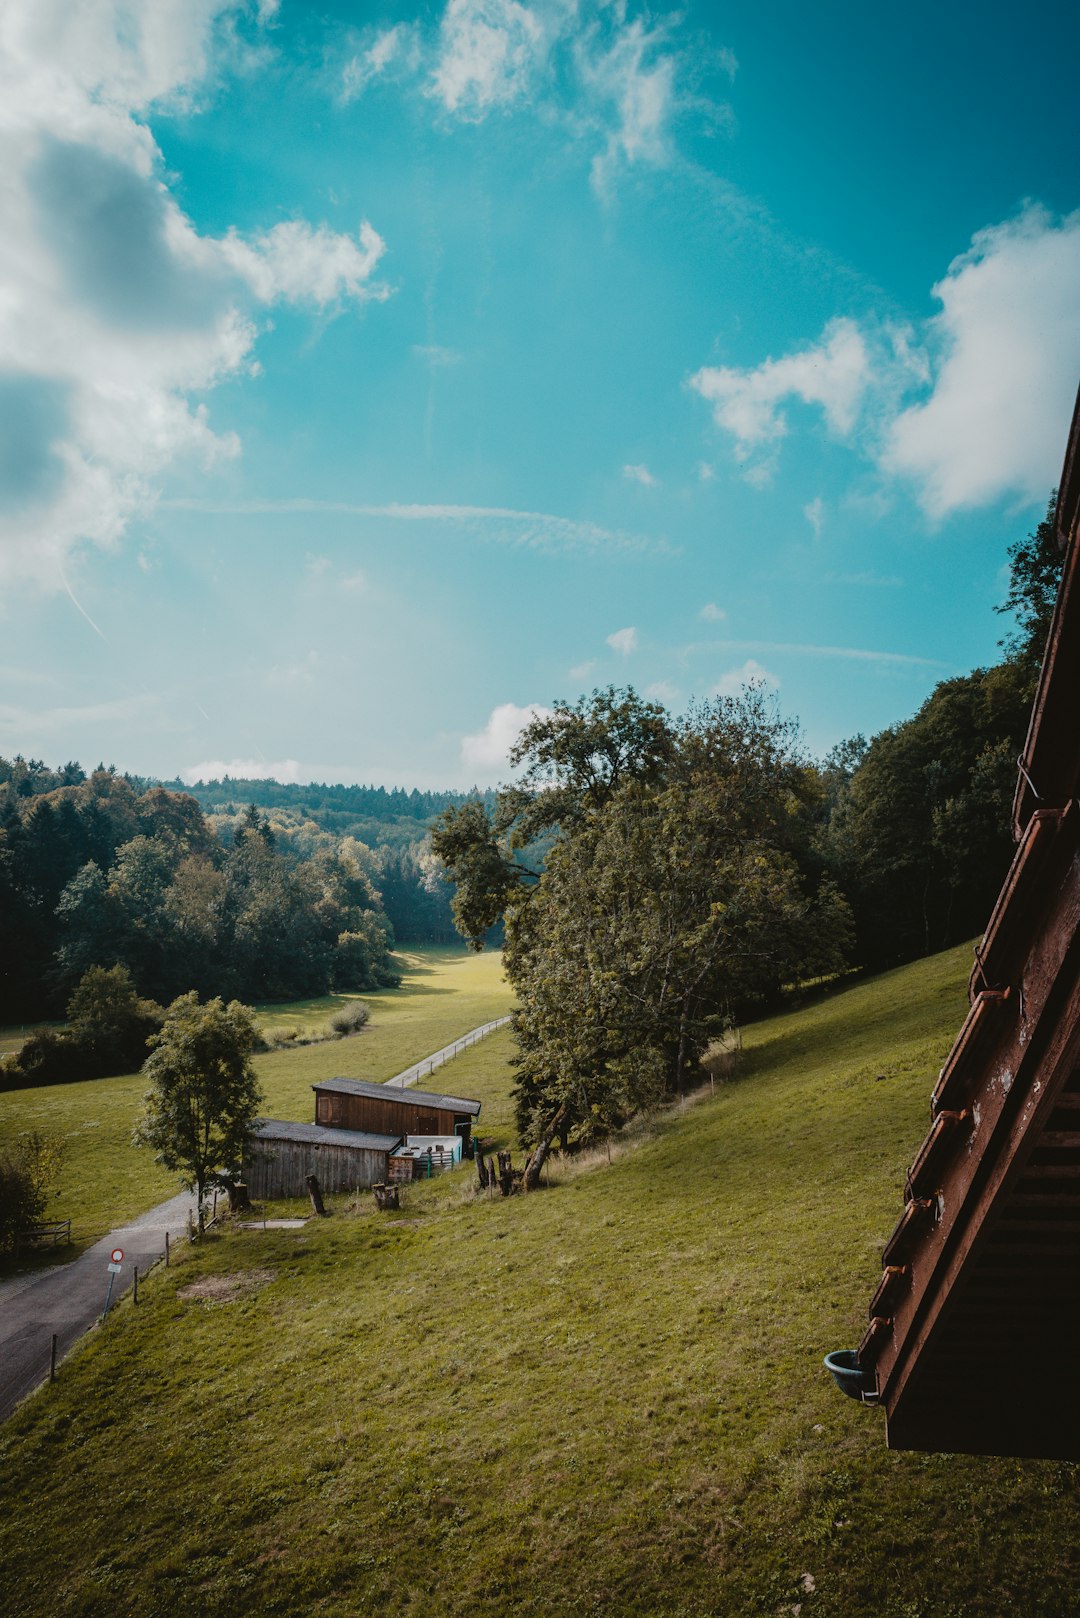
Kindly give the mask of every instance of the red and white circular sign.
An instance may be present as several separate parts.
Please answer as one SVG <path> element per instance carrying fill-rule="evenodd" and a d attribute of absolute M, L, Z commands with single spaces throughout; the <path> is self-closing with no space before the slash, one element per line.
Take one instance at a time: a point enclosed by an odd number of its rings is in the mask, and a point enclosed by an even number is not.
<path fill-rule="evenodd" d="M 121 1263 L 124 1257 L 124 1253 L 123 1249 L 117 1248 L 111 1252 L 111 1261 L 115 1263 Z"/>

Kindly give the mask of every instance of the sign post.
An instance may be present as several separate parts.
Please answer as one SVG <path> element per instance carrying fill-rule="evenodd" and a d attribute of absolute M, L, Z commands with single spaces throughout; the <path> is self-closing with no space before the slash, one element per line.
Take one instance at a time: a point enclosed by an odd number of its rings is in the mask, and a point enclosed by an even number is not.
<path fill-rule="evenodd" d="M 107 1267 L 109 1275 L 108 1289 L 103 1312 L 100 1318 L 102 1325 L 108 1315 L 116 1275 L 121 1273 L 124 1254 L 123 1249 L 117 1248 L 112 1250 L 109 1263 Z"/>

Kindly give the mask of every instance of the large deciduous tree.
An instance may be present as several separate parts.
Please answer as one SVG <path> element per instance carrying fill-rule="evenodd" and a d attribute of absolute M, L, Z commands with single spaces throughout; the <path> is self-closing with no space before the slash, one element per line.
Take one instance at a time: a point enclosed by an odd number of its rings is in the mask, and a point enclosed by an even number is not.
<path fill-rule="evenodd" d="M 204 1228 L 203 1200 L 207 1186 L 217 1178 L 239 1174 L 245 1138 L 254 1126 L 263 1099 L 249 1056 L 259 1040 L 251 1011 L 236 1001 L 226 1005 L 219 997 L 201 1005 L 194 990 L 172 1002 L 143 1070 L 149 1084 L 134 1142 L 152 1148 L 158 1163 L 178 1174 L 183 1185 L 197 1194 L 199 1232 Z"/>
<path fill-rule="evenodd" d="M 518 996 L 518 1117 L 524 1137 L 536 1146 L 525 1175 L 529 1186 L 556 1132 L 566 1141 L 603 1132 L 661 1096 L 680 1092 L 709 1042 L 740 1008 L 777 992 L 784 983 L 841 966 L 851 929 L 846 903 L 814 866 L 810 845 L 823 790 L 818 775 L 799 756 L 792 730 L 777 719 L 760 691 L 699 706 L 676 726 L 658 705 L 609 689 L 530 723 L 512 757 L 526 767 L 517 784 L 500 793 L 492 815 L 479 803 L 449 812 L 436 828 L 432 844 L 458 885 L 454 905 L 460 928 L 475 946 L 500 912 L 506 919 L 505 962 Z M 532 870 L 529 856 L 539 836 L 548 842 L 542 872 Z"/>

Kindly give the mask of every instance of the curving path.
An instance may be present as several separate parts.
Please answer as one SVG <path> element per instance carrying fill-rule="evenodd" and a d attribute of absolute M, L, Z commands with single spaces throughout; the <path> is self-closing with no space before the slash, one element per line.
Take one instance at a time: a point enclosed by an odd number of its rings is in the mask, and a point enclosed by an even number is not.
<path fill-rule="evenodd" d="M 112 1292 L 113 1305 L 130 1288 L 135 1264 L 142 1275 L 164 1252 L 166 1231 L 171 1240 L 187 1234 L 189 1211 L 195 1210 L 192 1193 L 181 1193 L 100 1239 L 74 1261 L 0 1283 L 0 1420 L 6 1419 L 18 1402 L 49 1376 L 52 1335 L 56 1333 L 58 1362 L 97 1320 L 104 1305 L 108 1281 L 107 1265 L 112 1248 L 121 1247 L 126 1255 Z"/>
<path fill-rule="evenodd" d="M 107 1263 L 113 1247 L 124 1249 L 124 1265 L 113 1289 L 113 1305 L 130 1289 L 134 1265 L 143 1274 L 164 1254 L 166 1231 L 171 1240 L 187 1234 L 189 1212 L 194 1212 L 194 1195 L 183 1192 L 146 1212 L 133 1222 L 110 1232 L 72 1262 L 0 1282 L 0 1421 L 6 1419 L 21 1400 L 49 1376 L 52 1334 L 58 1335 L 57 1363 L 98 1320 L 104 1303 L 108 1281 Z M 508 1016 L 484 1024 L 385 1082 L 404 1088 L 436 1070 L 463 1050 L 510 1021 Z"/>

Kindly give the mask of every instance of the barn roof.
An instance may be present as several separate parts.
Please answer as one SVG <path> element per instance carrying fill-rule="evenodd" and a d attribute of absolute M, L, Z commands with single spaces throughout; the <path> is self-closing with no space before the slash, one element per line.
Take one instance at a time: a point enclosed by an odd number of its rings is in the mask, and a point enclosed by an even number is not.
<path fill-rule="evenodd" d="M 403 1138 L 399 1135 L 384 1135 L 282 1120 L 264 1120 L 251 1132 L 250 1139 L 288 1141 L 301 1144 L 326 1145 L 364 1150 L 391 1152 Z"/>
<path fill-rule="evenodd" d="M 1080 957 L 1080 541 L 1080 400 L 1078 396 L 1058 504 L 1058 536 L 1067 555 L 1027 739 L 1021 758 L 1013 819 L 1018 851 L 977 952 L 970 987 L 970 1010 L 932 1095 L 930 1130 L 908 1174 L 903 1212 L 884 1250 L 882 1279 L 869 1306 L 870 1323 L 858 1350 L 858 1368 L 885 1408 L 890 1447 L 1080 1459 L 1080 1380 L 1073 1369 L 1080 1316 Z"/>
<path fill-rule="evenodd" d="M 481 1109 L 481 1102 L 445 1094 L 437 1094 L 382 1084 L 339 1077 L 335 1077 L 311 1085 L 314 1091 L 359 1095 L 380 1100 L 399 1101 L 417 1106 L 477 1116 Z"/>

